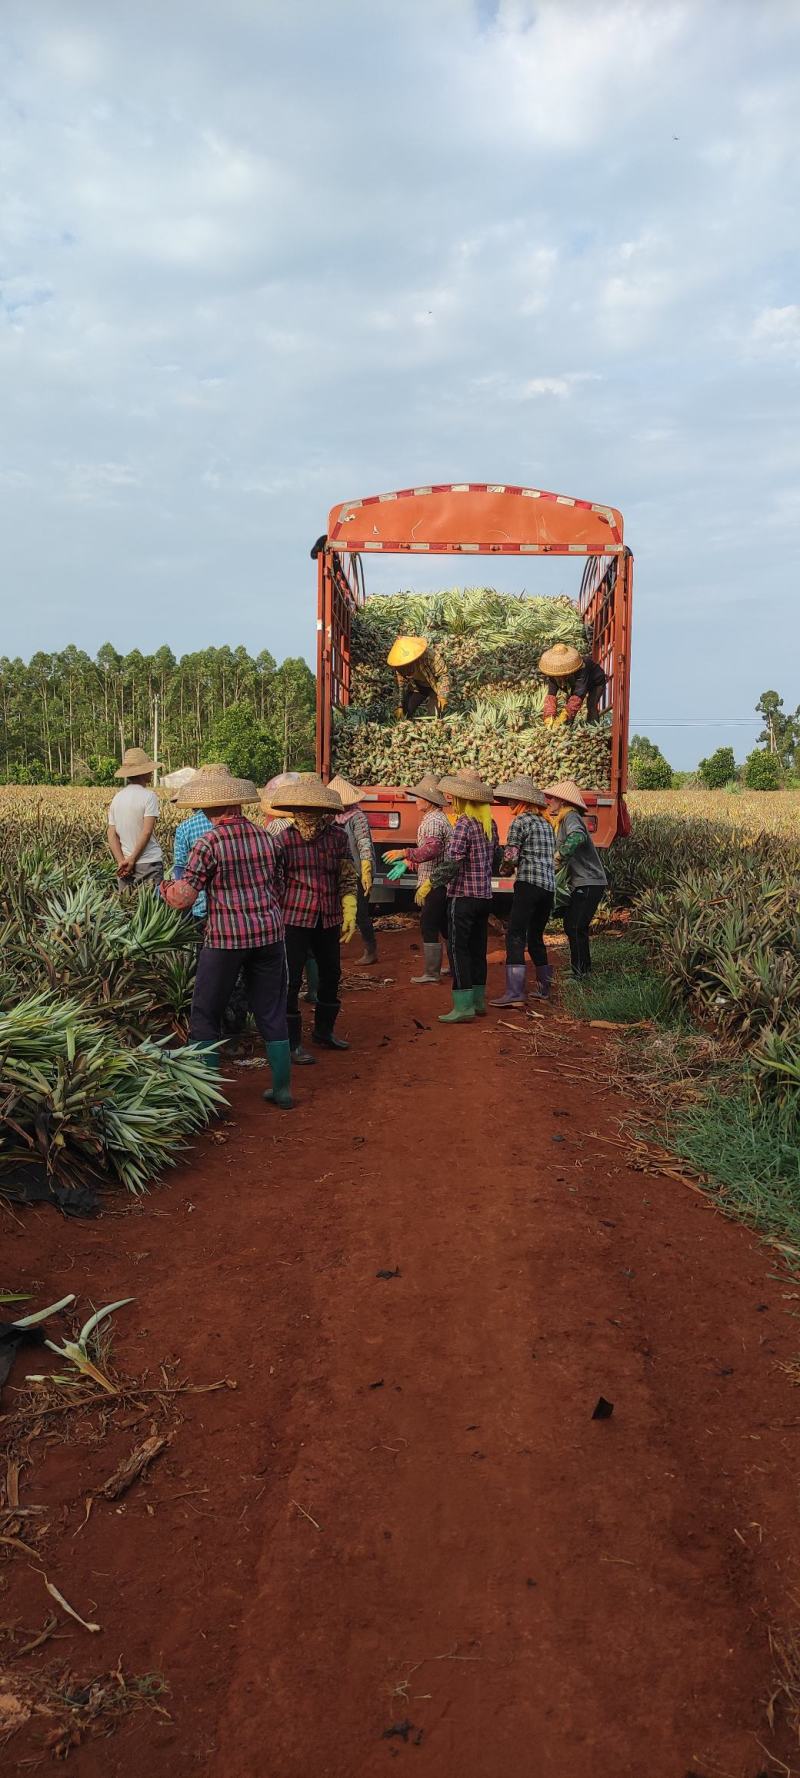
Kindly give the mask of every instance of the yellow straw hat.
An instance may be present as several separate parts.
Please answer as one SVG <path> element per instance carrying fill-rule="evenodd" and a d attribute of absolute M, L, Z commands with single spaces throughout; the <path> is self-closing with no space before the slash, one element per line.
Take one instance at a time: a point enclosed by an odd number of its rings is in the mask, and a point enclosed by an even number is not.
<path fill-rule="evenodd" d="M 190 783 L 178 791 L 177 806 L 199 809 L 222 808 L 231 805 L 240 805 L 259 802 L 258 790 L 252 781 L 234 777 L 226 766 L 214 765 L 200 768 Z"/>
<path fill-rule="evenodd" d="M 340 797 L 343 808 L 353 807 L 362 800 L 363 791 L 351 783 L 340 774 L 330 780 L 328 788 Z"/>
<path fill-rule="evenodd" d="M 326 786 L 319 775 L 310 773 L 299 773 L 294 782 L 286 785 L 283 789 L 271 793 L 271 807 L 281 811 L 292 811 L 317 810 L 323 812 L 339 812 L 343 806 L 340 796 L 331 787 Z"/>
<path fill-rule="evenodd" d="M 513 803 L 523 802 L 533 807 L 546 808 L 546 797 L 532 778 L 526 775 L 519 775 L 495 787 L 495 798 L 500 801 Z"/>
<path fill-rule="evenodd" d="M 478 804 L 492 803 L 494 796 L 494 790 L 483 782 L 477 772 L 471 769 L 466 768 L 439 779 L 439 789 L 452 797 Z"/>
<path fill-rule="evenodd" d="M 129 777 L 144 776 L 159 768 L 160 763 L 149 758 L 148 754 L 143 749 L 136 747 L 125 749 L 121 766 L 116 770 L 114 776 L 118 779 L 125 779 Z"/>
<path fill-rule="evenodd" d="M 445 798 L 438 786 L 438 781 L 432 773 L 425 773 L 419 783 L 407 791 L 408 795 L 428 802 L 435 806 L 444 807 Z"/>
<path fill-rule="evenodd" d="M 579 788 L 574 780 L 564 780 L 545 787 L 545 795 L 554 798 L 582 811 L 587 810 L 587 805 Z"/>
<path fill-rule="evenodd" d="M 416 636 L 401 636 L 396 639 L 391 648 L 387 657 L 387 663 L 390 667 L 399 668 L 411 665 L 418 661 L 428 650 L 428 639 Z"/>
<path fill-rule="evenodd" d="M 583 664 L 583 658 L 575 648 L 559 642 L 544 652 L 538 662 L 540 672 L 550 677 L 565 677 L 578 671 Z"/>

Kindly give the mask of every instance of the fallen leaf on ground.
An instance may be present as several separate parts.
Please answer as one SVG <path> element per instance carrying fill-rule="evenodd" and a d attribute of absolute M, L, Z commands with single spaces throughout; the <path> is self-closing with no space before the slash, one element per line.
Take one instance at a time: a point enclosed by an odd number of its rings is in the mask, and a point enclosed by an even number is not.
<path fill-rule="evenodd" d="M 121 1496 L 148 1467 L 167 1447 L 170 1441 L 168 1438 L 155 1435 L 148 1438 L 140 1445 L 134 1448 L 128 1457 L 122 1461 L 115 1471 L 103 1485 L 100 1491 L 106 1499 L 112 1500 Z"/>

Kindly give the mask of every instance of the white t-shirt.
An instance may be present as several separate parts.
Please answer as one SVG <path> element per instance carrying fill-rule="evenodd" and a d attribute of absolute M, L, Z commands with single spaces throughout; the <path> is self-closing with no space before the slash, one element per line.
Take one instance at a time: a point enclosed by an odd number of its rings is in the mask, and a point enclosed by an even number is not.
<path fill-rule="evenodd" d="M 125 859 L 129 858 L 139 842 L 143 823 L 146 818 L 159 816 L 160 806 L 156 792 L 151 788 L 135 784 L 128 784 L 115 795 L 109 808 L 108 825 L 116 830 Z M 152 833 L 137 862 L 142 864 L 155 863 L 162 859 L 162 852 L 154 833 Z"/>

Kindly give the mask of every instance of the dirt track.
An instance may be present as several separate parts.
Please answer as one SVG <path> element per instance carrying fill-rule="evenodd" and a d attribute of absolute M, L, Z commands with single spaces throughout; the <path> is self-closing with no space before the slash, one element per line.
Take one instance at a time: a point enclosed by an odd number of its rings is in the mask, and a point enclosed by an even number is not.
<path fill-rule="evenodd" d="M 44 1657 L 88 1675 L 123 1658 L 128 1673 L 160 1670 L 170 1683 L 172 1723 L 139 1712 L 112 1739 L 85 1743 L 69 1761 L 82 1778 L 367 1778 L 407 1766 L 436 1778 L 747 1778 L 800 1765 L 785 1723 L 771 1737 L 764 1712 L 773 1672 L 766 1627 L 797 1620 L 800 1397 L 775 1360 L 795 1358 L 797 1298 L 771 1252 L 674 1181 L 629 1171 L 614 1140 L 625 1103 L 604 1092 L 605 1036 L 561 1025 L 560 1068 L 529 1058 L 524 1041 L 491 1018 L 478 1027 L 440 1028 L 445 993 L 405 987 L 412 960 L 406 934 L 384 936 L 381 961 L 398 988 L 347 997 L 342 1023 L 354 1047 L 297 1077 L 299 1109 L 284 1118 L 261 1106 L 262 1073 L 244 1073 L 234 1089 L 234 1124 L 131 1216 L 65 1228 L 49 1211 L 28 1216 L 6 1245 L 5 1280 L 36 1281 L 39 1302 L 75 1288 L 98 1302 L 133 1293 L 137 1304 L 118 1316 L 115 1356 L 125 1373 L 177 1358 L 186 1379 L 236 1378 L 239 1388 L 189 1399 L 171 1452 L 116 1506 L 101 1500 L 78 1537 L 84 1498 L 133 1442 L 129 1427 L 97 1445 L 58 1442 L 21 1478 L 22 1500 L 67 1507 L 48 1544 L 47 1571 L 75 1606 L 104 1625 L 94 1639 L 73 1625 Z M 35 1628 L 47 1607 L 40 1577 L 16 1555 L 4 1566 L 0 1614 Z M 7 1769 L 21 1771 L 42 1743 L 35 1724 L 11 1741 Z M 601 1393 L 616 1405 L 610 1421 L 590 1417 Z"/>

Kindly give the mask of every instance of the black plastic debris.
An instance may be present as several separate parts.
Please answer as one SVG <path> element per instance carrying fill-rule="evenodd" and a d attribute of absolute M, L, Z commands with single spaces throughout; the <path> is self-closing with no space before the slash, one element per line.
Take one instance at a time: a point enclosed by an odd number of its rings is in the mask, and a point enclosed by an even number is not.
<path fill-rule="evenodd" d="M 25 1328 L 19 1327 L 12 1323 L 0 1322 L 0 1392 L 8 1377 L 18 1350 L 23 1347 L 35 1347 L 44 1345 L 45 1336 L 42 1327 Z"/>
<path fill-rule="evenodd" d="M 10 1165 L 0 1169 L 0 1198 L 19 1206 L 51 1203 L 66 1216 L 88 1218 L 97 1214 L 100 1207 L 97 1195 L 90 1187 L 81 1185 L 67 1186 L 53 1180 L 42 1163 L 36 1161 Z"/>
<path fill-rule="evenodd" d="M 384 1387 L 384 1379 L 382 1378 L 368 1385 L 370 1390 L 378 1390 Z"/>
<path fill-rule="evenodd" d="M 379 1270 L 376 1274 L 376 1278 L 383 1280 L 388 1280 L 401 1276 L 400 1268 L 398 1267 L 393 1270 L 385 1269 Z"/>
<path fill-rule="evenodd" d="M 564 1135 L 560 1133 L 551 1134 L 550 1142 L 557 1143 L 562 1143 L 566 1141 L 566 1139 Z"/>
<path fill-rule="evenodd" d="M 392 1725 L 382 1732 L 382 1739 L 386 1740 L 399 1739 L 408 1744 L 410 1735 L 415 1732 L 415 1726 L 408 1718 L 400 1722 Z"/>
<path fill-rule="evenodd" d="M 604 1420 L 608 1419 L 613 1415 L 614 1405 L 601 1395 L 598 1399 L 592 1414 L 592 1420 Z"/>

